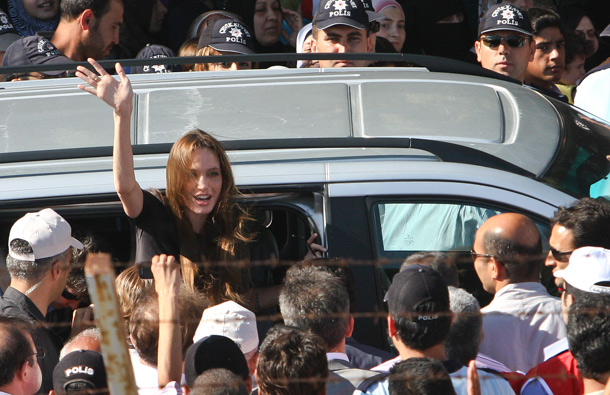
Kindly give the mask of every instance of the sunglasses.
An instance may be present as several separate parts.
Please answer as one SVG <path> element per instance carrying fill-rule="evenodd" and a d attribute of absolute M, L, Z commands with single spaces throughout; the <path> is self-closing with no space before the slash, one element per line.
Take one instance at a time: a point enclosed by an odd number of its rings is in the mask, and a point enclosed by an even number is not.
<path fill-rule="evenodd" d="M 568 251 L 562 252 L 555 249 L 551 247 L 549 251 L 555 260 L 560 261 L 564 261 L 567 256 L 569 258 L 573 251 Z"/>
<path fill-rule="evenodd" d="M 479 253 L 474 252 L 474 250 L 471 250 L 470 252 L 470 256 L 471 256 L 473 260 L 475 260 L 480 257 L 485 257 L 490 258 L 495 257 L 494 255 Z"/>
<path fill-rule="evenodd" d="M 79 296 L 74 294 L 70 292 L 66 289 L 65 288 L 63 292 L 62 290 L 62 297 L 68 300 L 78 300 L 80 299 Z"/>
<path fill-rule="evenodd" d="M 527 38 L 524 36 L 518 36 L 520 35 L 501 37 L 503 36 L 495 36 L 484 36 L 480 38 L 483 44 L 492 49 L 496 49 L 502 42 L 506 42 L 507 45 L 513 48 L 518 48 L 523 46 Z"/>

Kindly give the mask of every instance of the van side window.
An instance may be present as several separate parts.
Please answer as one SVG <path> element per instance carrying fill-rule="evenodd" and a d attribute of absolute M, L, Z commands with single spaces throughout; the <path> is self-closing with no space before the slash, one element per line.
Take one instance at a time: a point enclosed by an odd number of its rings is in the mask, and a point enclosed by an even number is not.
<path fill-rule="evenodd" d="M 382 203 L 377 205 L 377 209 L 382 240 L 383 251 L 446 251 L 454 249 L 468 249 L 473 245 L 476 229 L 490 217 L 502 212 L 477 206 L 456 204 L 416 203 Z"/>

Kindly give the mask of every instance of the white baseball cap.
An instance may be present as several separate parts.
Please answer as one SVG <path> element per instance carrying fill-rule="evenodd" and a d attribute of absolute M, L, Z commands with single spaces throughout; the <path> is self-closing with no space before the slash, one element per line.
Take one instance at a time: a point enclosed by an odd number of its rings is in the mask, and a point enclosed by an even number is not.
<path fill-rule="evenodd" d="M 582 247 L 573 251 L 570 257 L 569 264 L 566 269 L 554 272 L 555 277 L 564 279 L 570 285 L 580 290 L 591 293 L 602 294 L 610 294 L 610 250 L 599 247 Z"/>
<path fill-rule="evenodd" d="M 255 314 L 242 306 L 232 301 L 227 301 L 204 310 L 201 320 L 196 330 L 193 340 L 195 343 L 205 337 L 212 335 L 219 335 L 227 337 L 233 340 L 240 348 L 242 353 L 246 354 L 254 350 L 258 347 L 259 341 Z"/>
<path fill-rule="evenodd" d="M 12 258 L 20 260 L 29 261 L 56 256 L 71 247 L 82 249 L 83 244 L 71 236 L 71 226 L 58 214 L 53 210 L 48 208 L 34 213 L 28 213 L 24 216 L 15 222 L 10 231 L 9 238 L 9 254 Z M 22 239 L 28 242 L 32 248 L 33 253 L 26 254 L 14 252 L 10 247 L 11 242 L 16 239 Z"/>

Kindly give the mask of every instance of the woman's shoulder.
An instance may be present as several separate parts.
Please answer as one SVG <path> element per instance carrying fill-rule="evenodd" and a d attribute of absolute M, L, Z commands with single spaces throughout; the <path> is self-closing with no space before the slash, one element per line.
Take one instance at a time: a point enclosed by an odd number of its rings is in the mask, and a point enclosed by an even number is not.
<path fill-rule="evenodd" d="M 165 196 L 160 190 L 156 189 L 150 189 L 146 190 L 142 190 L 143 196 L 143 207 L 141 212 L 139 216 L 135 218 L 136 222 L 146 218 L 162 216 L 172 216 L 171 211 L 168 204 Z"/>

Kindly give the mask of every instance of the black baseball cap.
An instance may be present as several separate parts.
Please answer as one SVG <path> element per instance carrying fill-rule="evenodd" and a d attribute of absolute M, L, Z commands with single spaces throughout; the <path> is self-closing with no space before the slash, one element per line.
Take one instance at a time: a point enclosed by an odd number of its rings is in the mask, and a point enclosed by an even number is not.
<path fill-rule="evenodd" d="M 225 52 L 230 52 L 240 54 L 251 54 L 255 53 L 254 49 L 253 36 L 248 28 L 242 23 L 236 20 L 230 19 L 219 19 L 212 24 L 208 24 L 202 33 L 198 45 L 198 49 L 209 46 L 218 51 Z"/>
<path fill-rule="evenodd" d="M 384 15 L 383 15 L 379 13 L 375 12 L 374 7 L 372 3 L 372 0 L 361 0 L 368 16 L 370 22 L 376 21 L 384 18 Z"/>
<path fill-rule="evenodd" d="M 323 30 L 336 25 L 346 25 L 361 30 L 366 28 L 369 24 L 370 20 L 365 7 L 361 0 L 322 0 L 319 5 L 317 12 L 313 20 L 312 24 L 319 29 Z"/>
<path fill-rule="evenodd" d="M 479 27 L 479 37 L 483 34 L 495 31 L 513 31 L 532 36 L 533 32 L 532 26 L 527 12 L 513 5 L 501 3 L 493 6 L 485 13 L 481 20 Z"/>
<path fill-rule="evenodd" d="M 244 355 L 237 344 L 232 340 L 224 336 L 216 335 L 210 335 L 199 340 L 188 348 L 185 357 L 184 366 L 186 383 L 191 389 L 194 385 L 195 381 L 200 374 L 209 369 L 221 368 L 229 370 L 245 380 L 249 377 L 249 369 Z"/>
<path fill-rule="evenodd" d="M 97 390 L 103 390 L 108 388 L 106 371 L 104 366 L 102 354 L 94 351 L 86 350 L 76 350 L 66 355 L 55 367 L 53 373 L 53 389 L 57 395 L 62 395 L 67 394 L 67 387 L 73 383 L 79 383 L 84 384 L 88 389 Z M 103 391 L 98 393 L 104 393 Z"/>
<path fill-rule="evenodd" d="M 169 48 L 162 45 L 148 44 L 140 50 L 135 59 L 151 59 L 176 57 L 175 52 Z M 182 70 L 180 65 L 165 65 L 162 64 L 158 65 L 153 65 L 137 66 L 133 68 L 133 73 L 158 73 L 177 72 Z"/>
<path fill-rule="evenodd" d="M 31 65 L 58 64 L 73 63 L 71 59 L 61 54 L 59 50 L 47 39 L 41 36 L 34 35 L 22 38 L 14 42 L 7 48 L 2 64 L 4 66 L 24 66 Z M 53 76 L 65 73 L 65 70 L 56 70 L 52 71 L 45 71 L 40 73 Z"/>
<path fill-rule="evenodd" d="M 450 311 L 449 294 L 447 285 L 440 275 L 434 270 L 428 267 L 420 265 L 413 265 L 408 267 L 394 276 L 392 283 L 384 299 L 388 304 L 389 314 L 404 314 L 420 312 L 419 306 L 427 302 L 436 302 L 438 306 L 437 312 Z M 419 314 L 416 316 L 412 316 L 414 321 L 428 321 L 432 319 L 430 316 Z"/>

